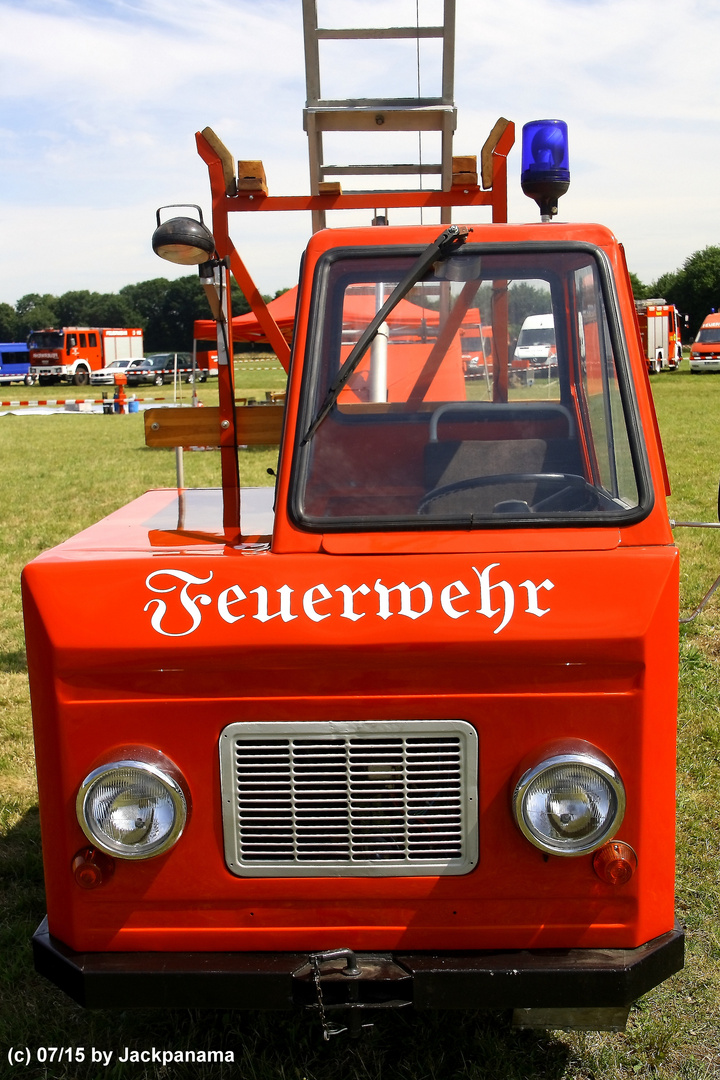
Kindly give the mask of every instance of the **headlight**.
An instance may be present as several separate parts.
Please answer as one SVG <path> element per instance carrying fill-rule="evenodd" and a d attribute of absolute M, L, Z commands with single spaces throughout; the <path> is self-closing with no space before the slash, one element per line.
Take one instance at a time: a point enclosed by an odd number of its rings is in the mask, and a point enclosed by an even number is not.
<path fill-rule="evenodd" d="M 615 833 L 621 824 L 625 807 L 625 793 L 622 781 L 613 763 L 595 748 L 589 747 L 585 750 L 554 753 L 526 771 L 516 785 L 513 798 L 513 809 L 517 824 L 528 840 L 542 851 L 563 856 L 582 855 L 599 847 Z"/>
<path fill-rule="evenodd" d="M 103 851 L 118 858 L 144 859 L 163 854 L 180 838 L 187 819 L 187 803 L 182 789 L 175 779 L 157 766 L 136 760 L 122 760 L 102 766 L 88 775 L 79 789 L 76 804 L 78 821 L 88 839 Z"/>

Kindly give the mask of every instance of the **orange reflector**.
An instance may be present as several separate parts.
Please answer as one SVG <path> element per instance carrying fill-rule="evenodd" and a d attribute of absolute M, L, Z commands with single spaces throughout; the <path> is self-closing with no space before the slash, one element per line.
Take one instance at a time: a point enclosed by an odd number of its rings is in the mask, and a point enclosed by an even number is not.
<path fill-rule="evenodd" d="M 87 847 L 80 850 L 75 856 L 72 862 L 72 870 L 76 883 L 83 889 L 93 889 L 101 885 L 113 875 L 115 861 L 94 847 Z"/>
<path fill-rule="evenodd" d="M 625 885 L 633 875 L 637 867 L 637 857 L 632 847 L 625 843 L 614 841 L 606 844 L 595 852 L 593 859 L 593 868 L 600 879 L 611 885 Z"/>

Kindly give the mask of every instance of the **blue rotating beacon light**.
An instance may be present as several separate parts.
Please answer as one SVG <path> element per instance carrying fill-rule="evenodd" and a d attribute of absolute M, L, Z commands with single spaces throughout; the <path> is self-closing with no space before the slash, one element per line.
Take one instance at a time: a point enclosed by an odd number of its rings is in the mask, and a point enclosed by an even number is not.
<path fill-rule="evenodd" d="M 568 136 L 566 123 L 556 118 L 527 122 L 522 128 L 522 161 L 521 184 L 523 192 L 538 203 L 542 221 L 550 221 L 557 214 L 559 197 L 568 190 L 570 179 L 568 156 Z"/>

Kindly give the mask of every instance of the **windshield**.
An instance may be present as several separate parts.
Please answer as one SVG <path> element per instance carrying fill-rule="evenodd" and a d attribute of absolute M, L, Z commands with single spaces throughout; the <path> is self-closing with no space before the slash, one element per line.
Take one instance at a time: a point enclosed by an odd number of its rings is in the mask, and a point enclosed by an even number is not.
<path fill-rule="evenodd" d="M 517 523 L 609 523 L 641 514 L 641 448 L 634 444 L 632 410 L 624 390 L 617 343 L 612 340 L 599 261 L 584 244 L 567 251 L 481 250 L 469 243 L 462 250 L 434 267 L 393 310 L 312 437 L 299 439 L 295 454 L 293 516 L 303 527 L 320 530 L 463 527 Z M 319 267 L 321 306 L 314 321 L 315 333 L 309 344 L 302 432 L 306 432 L 351 349 L 417 255 L 400 256 L 381 248 L 377 253 L 335 252 Z M 540 365 L 516 353 L 520 331 L 529 316 L 550 314 L 555 325 L 538 331 L 556 340 L 556 350 Z"/>
<path fill-rule="evenodd" d="M 720 326 L 716 327 L 700 329 L 694 343 L 720 343 Z"/>
<path fill-rule="evenodd" d="M 530 328 L 524 327 L 518 338 L 518 347 L 525 347 L 535 345 L 540 345 L 555 346 L 555 335 L 553 327 L 544 327 Z"/>
<path fill-rule="evenodd" d="M 28 344 L 28 349 L 62 349 L 64 342 L 63 333 L 58 331 L 43 331 L 41 332 L 34 332 L 29 335 Z"/>

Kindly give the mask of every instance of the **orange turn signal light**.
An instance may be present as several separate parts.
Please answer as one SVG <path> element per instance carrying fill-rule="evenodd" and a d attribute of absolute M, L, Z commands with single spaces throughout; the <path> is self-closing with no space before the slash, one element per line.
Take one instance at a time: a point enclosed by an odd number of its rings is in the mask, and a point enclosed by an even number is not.
<path fill-rule="evenodd" d="M 624 885 L 631 879 L 637 867 L 637 855 L 631 846 L 622 842 L 612 841 L 599 848 L 595 853 L 593 859 L 593 868 L 600 879 L 609 885 Z"/>
<path fill-rule="evenodd" d="M 86 847 L 77 852 L 72 861 L 72 872 L 76 883 L 79 887 L 89 890 L 100 886 L 110 878 L 114 871 L 114 860 L 94 847 Z"/>

